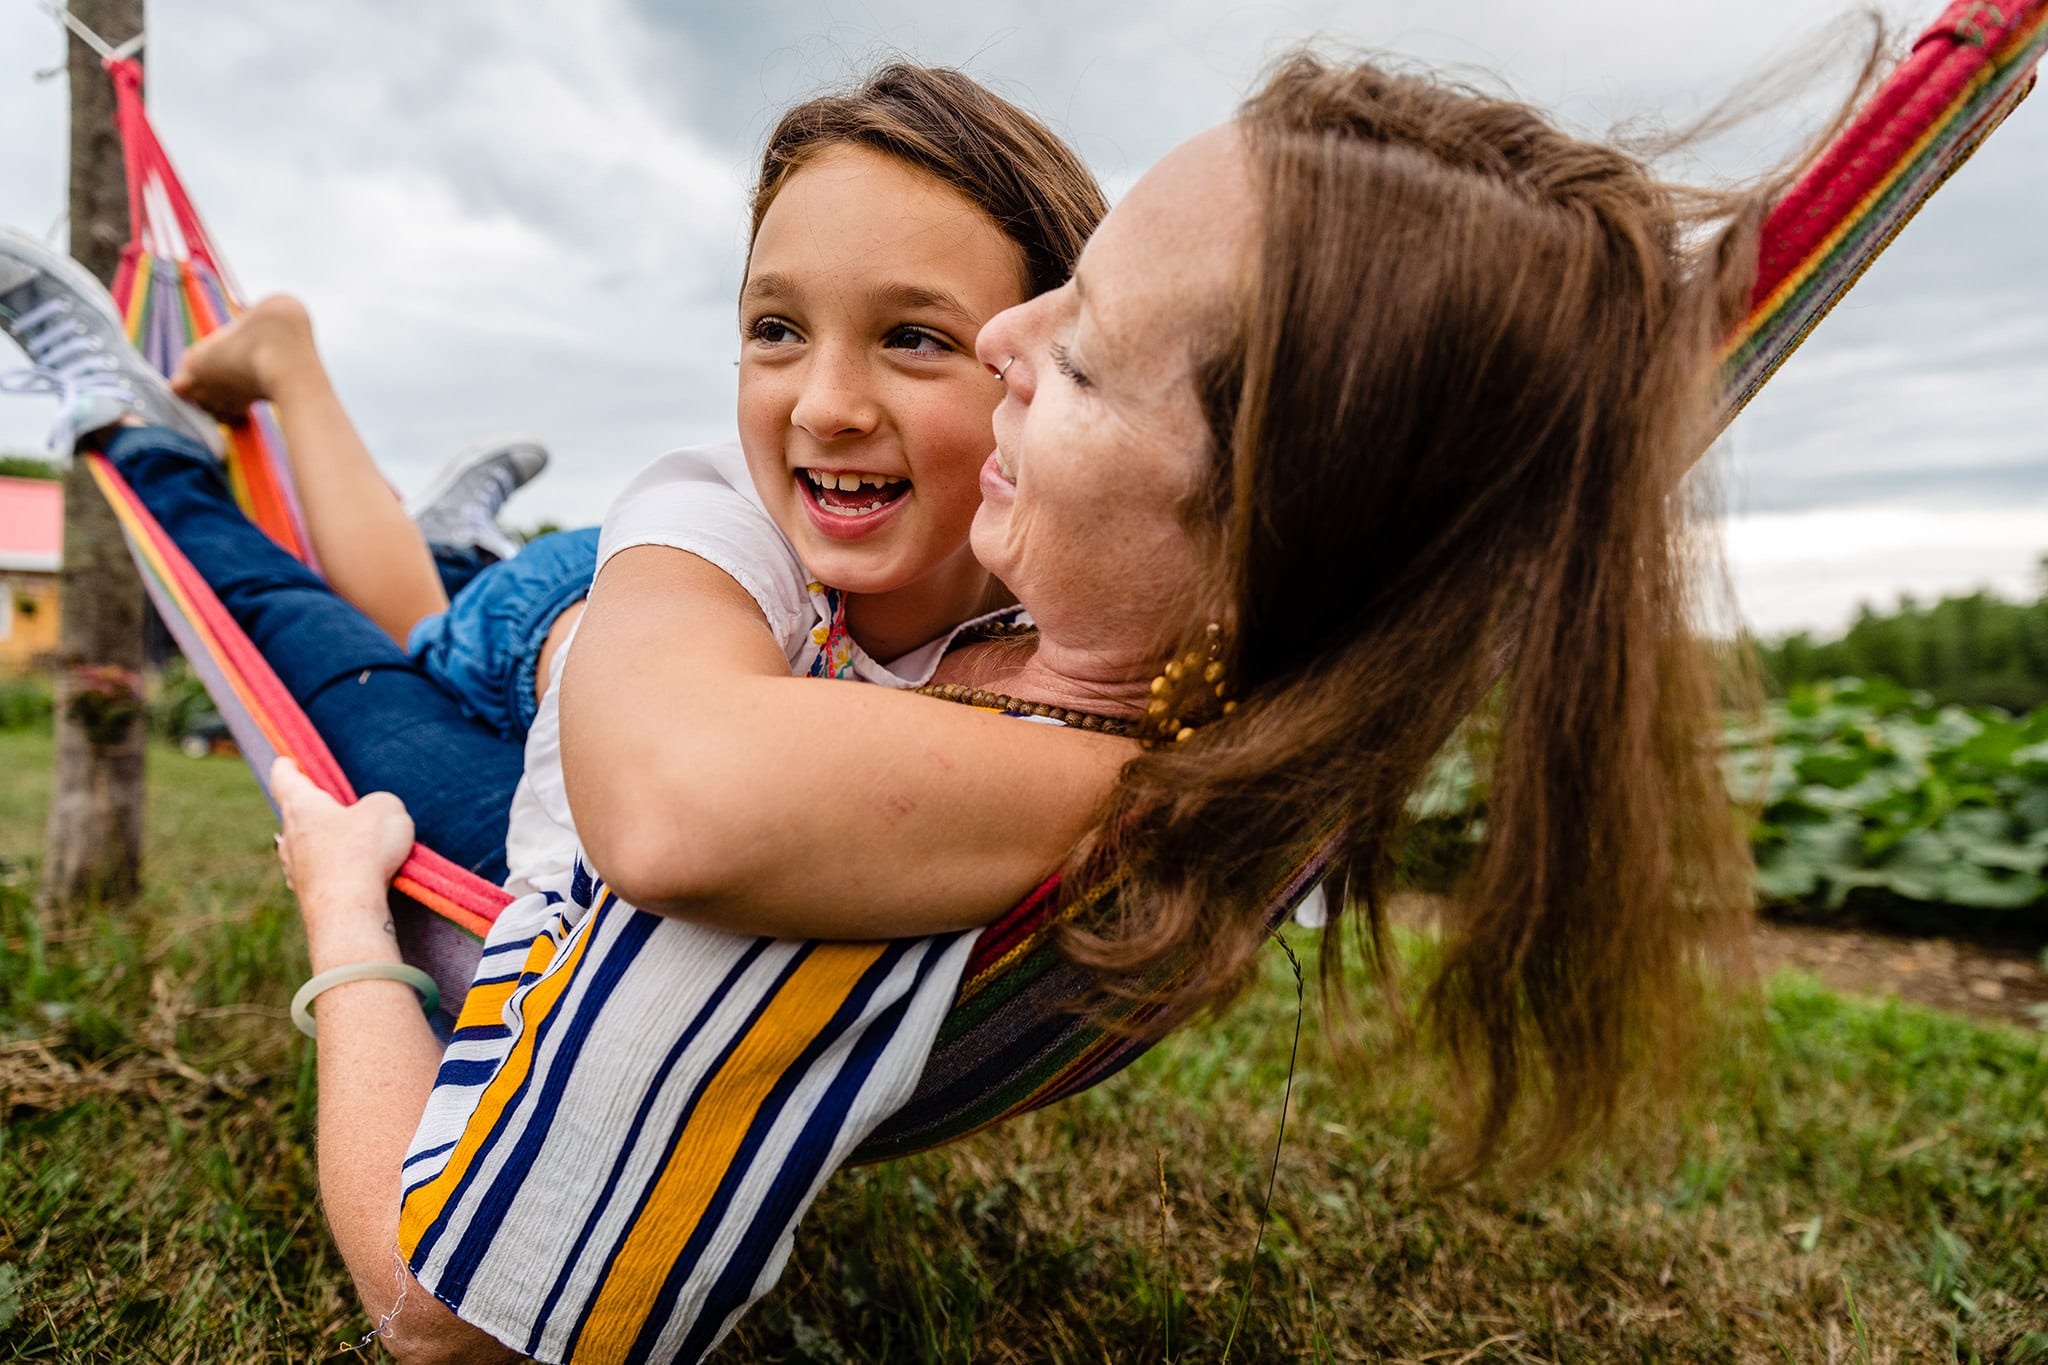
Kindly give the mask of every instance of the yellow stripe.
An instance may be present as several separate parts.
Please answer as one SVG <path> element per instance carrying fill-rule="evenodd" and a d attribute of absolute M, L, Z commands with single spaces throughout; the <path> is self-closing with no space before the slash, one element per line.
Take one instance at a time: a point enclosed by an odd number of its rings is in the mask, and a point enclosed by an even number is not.
<path fill-rule="evenodd" d="M 457 1029 L 494 1026 L 501 1023 L 504 1006 L 521 983 L 518 979 L 496 984 L 472 987 L 465 998 L 463 1007 L 456 1024 Z"/>
<path fill-rule="evenodd" d="M 543 970 L 555 951 L 557 940 L 543 931 L 530 945 L 519 976 L 506 981 L 472 988 L 466 997 L 456 1025 L 458 1029 L 501 1024 L 505 1004 L 521 985 L 531 976 Z"/>
<path fill-rule="evenodd" d="M 150 255 L 139 255 L 125 311 L 124 324 L 132 344 L 139 345 L 145 318 L 145 306 L 150 294 L 156 259 Z"/>
<path fill-rule="evenodd" d="M 533 1054 L 541 1026 L 574 979 L 580 961 L 597 931 L 593 910 L 589 930 L 577 944 L 568 967 L 535 986 L 525 1001 L 523 1033 L 509 1056 L 487 1086 L 450 1159 L 439 1175 L 407 1198 L 402 1209 L 399 1241 L 401 1252 L 410 1259 L 421 1236 L 438 1220 L 487 1138 L 497 1129 L 507 1107 L 532 1068 Z M 533 967 L 544 940 L 536 940 L 534 951 L 529 953 L 528 968 Z"/>
<path fill-rule="evenodd" d="M 706 1088 L 624 1246 L 612 1264 L 576 1349 L 578 1361 L 622 1361 L 632 1348 L 674 1262 L 676 1250 L 688 1240 L 722 1181 L 730 1174 L 734 1157 L 762 1103 L 881 955 L 882 945 L 831 944 L 818 946 L 790 978 Z"/>

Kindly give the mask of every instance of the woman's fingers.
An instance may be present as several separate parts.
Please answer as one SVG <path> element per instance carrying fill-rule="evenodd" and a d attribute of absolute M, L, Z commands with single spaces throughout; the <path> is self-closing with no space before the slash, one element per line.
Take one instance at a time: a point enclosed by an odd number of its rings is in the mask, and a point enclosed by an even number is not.
<path fill-rule="evenodd" d="M 271 768 L 271 791 L 284 823 L 279 854 L 296 882 L 310 877 L 300 891 L 338 876 L 369 875 L 387 881 L 409 855 L 414 839 L 414 825 L 404 805 L 395 795 L 384 792 L 369 793 L 348 806 L 341 804 L 306 777 L 293 760 L 280 756 Z"/>

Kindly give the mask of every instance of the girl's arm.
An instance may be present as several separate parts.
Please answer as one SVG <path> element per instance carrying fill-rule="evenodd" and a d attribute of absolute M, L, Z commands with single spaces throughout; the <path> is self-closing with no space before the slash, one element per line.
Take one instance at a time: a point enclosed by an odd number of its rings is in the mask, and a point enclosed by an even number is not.
<path fill-rule="evenodd" d="M 1000 717 L 875 686 L 830 685 L 792 677 L 752 598 L 730 577 L 697 555 L 645 545 L 618 553 L 602 569 L 564 670 L 562 708 L 563 765 L 568 794 L 588 860 L 622 898 L 636 906 L 740 932 L 792 937 L 871 938 L 943 931 L 987 923 L 1039 885 L 1092 824 L 1132 746 L 1127 740 Z"/>
<path fill-rule="evenodd" d="M 401 1361 L 490 1362 L 519 1359 L 517 1353 L 462 1321 L 416 1282 L 397 1251 L 402 1163 L 433 1086 L 441 1055 L 412 987 L 397 981 L 369 980 L 332 987 L 317 998 L 318 1166 L 322 1202 L 337 1246 L 384 1345 Z M 396 798 L 377 792 L 346 808 L 326 796 L 287 759 L 279 759 L 272 772 L 272 789 L 285 825 L 280 851 L 299 897 L 314 973 L 357 962 L 401 961 L 385 897 L 386 884 L 413 844 L 413 824 Z"/>

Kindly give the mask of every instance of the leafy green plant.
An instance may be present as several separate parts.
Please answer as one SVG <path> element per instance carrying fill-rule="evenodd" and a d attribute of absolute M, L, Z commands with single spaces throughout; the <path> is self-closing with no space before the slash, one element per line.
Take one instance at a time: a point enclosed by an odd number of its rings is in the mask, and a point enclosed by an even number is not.
<path fill-rule="evenodd" d="M 1833 910 L 1854 902 L 1880 911 L 1943 906 L 2040 918 L 2048 884 L 2048 707 L 2016 719 L 1992 708 L 1937 705 L 1926 695 L 1886 682 L 1847 679 L 1801 687 L 1770 707 L 1765 726 L 1730 729 L 1728 767 L 1732 794 L 1760 808 L 1754 835 L 1760 892 L 1767 901 Z"/>
<path fill-rule="evenodd" d="M 177 740 L 206 724 L 217 722 L 218 713 L 202 682 L 183 660 L 175 660 L 162 674 L 155 689 L 151 705 L 152 730 L 168 739 Z"/>

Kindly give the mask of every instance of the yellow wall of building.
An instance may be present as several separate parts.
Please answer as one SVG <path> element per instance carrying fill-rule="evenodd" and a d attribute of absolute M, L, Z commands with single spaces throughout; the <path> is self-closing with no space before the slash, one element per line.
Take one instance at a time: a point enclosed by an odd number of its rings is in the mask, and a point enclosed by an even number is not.
<path fill-rule="evenodd" d="M 19 673 L 41 663 L 57 646 L 59 617 L 57 575 L 19 572 L 0 572 L 0 670 Z"/>

